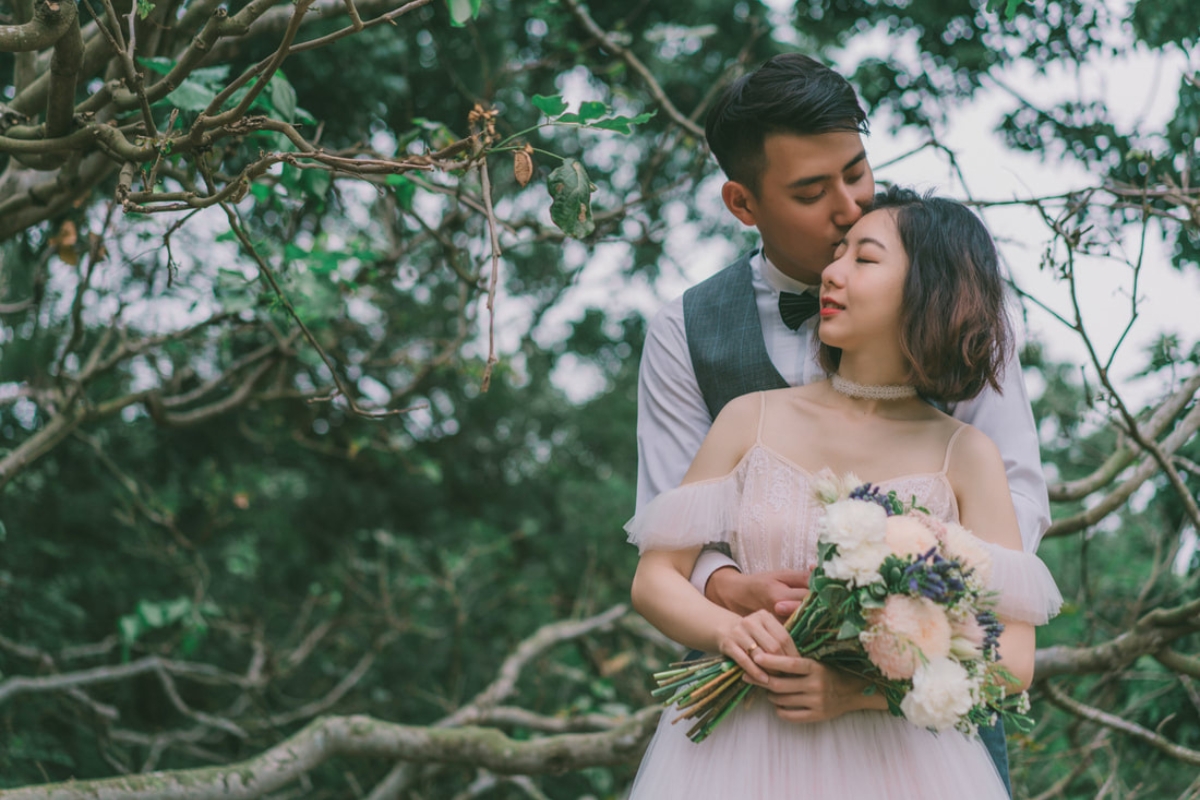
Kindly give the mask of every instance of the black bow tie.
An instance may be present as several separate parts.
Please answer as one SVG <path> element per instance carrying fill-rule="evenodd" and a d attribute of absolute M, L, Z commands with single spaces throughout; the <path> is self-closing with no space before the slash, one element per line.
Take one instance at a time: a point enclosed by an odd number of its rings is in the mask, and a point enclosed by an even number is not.
<path fill-rule="evenodd" d="M 800 325 L 817 313 L 820 305 L 818 298 L 807 292 L 801 294 L 786 292 L 781 292 L 779 298 L 779 309 L 782 320 L 787 327 L 793 331 L 798 329 Z"/>

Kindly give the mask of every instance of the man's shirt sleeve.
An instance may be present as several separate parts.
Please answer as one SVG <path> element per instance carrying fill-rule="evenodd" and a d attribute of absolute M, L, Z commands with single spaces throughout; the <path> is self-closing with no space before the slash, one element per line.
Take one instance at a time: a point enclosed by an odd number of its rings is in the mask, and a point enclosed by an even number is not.
<path fill-rule="evenodd" d="M 660 493 L 679 486 L 713 422 L 696 379 L 687 344 L 681 297 L 661 309 L 650 323 L 639 369 L 637 429 L 638 468 L 637 511 Z M 692 574 L 691 583 L 702 593 L 710 575 L 718 569 L 736 564 L 723 554 L 706 551 L 697 562 Z"/>
<path fill-rule="evenodd" d="M 954 410 L 955 417 L 974 426 L 987 434 L 997 446 L 1003 459 L 1025 551 L 1034 552 L 1051 521 L 1047 488 L 1040 458 L 1040 448 L 1032 412 L 1018 358 L 1013 354 L 1006 360 L 1002 382 L 1002 394 L 988 387 L 973 400 L 958 404 Z"/>

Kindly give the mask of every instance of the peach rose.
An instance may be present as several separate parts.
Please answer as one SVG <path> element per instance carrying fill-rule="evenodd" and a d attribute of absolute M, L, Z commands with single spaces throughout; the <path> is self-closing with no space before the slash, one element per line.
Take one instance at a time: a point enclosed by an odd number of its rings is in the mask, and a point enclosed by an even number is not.
<path fill-rule="evenodd" d="M 947 657 L 950 651 L 951 631 L 949 620 L 941 607 L 927 598 L 916 598 L 903 595 L 890 595 L 881 609 L 873 609 L 868 614 L 869 627 L 860 637 L 868 656 L 887 678 L 894 679 L 910 679 L 920 664 L 926 661 Z"/>
<path fill-rule="evenodd" d="M 901 557 L 922 555 L 937 546 L 938 542 L 935 536 L 926 525 L 914 517 L 907 515 L 889 516 L 886 523 L 886 541 L 893 554 Z"/>

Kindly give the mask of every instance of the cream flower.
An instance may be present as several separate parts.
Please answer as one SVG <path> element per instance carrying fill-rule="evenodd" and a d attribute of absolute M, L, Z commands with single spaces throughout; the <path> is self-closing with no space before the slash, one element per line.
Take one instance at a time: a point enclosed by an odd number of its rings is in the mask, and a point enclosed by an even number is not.
<path fill-rule="evenodd" d="M 831 505 L 840 501 L 847 499 L 851 491 L 861 483 L 854 473 L 848 473 L 839 478 L 830 469 L 826 468 L 815 474 L 812 486 L 812 491 L 817 500 L 824 505 Z"/>
<path fill-rule="evenodd" d="M 852 586 L 859 587 L 882 581 L 882 576 L 879 571 L 884 560 L 891 552 L 884 543 L 866 542 L 843 552 L 840 546 L 836 556 L 829 559 L 825 565 L 825 574 L 831 578 L 848 581 Z"/>
<path fill-rule="evenodd" d="M 819 525 L 819 538 L 821 542 L 836 544 L 840 554 L 844 555 L 863 544 L 881 544 L 885 541 L 887 520 L 886 512 L 876 503 L 858 500 L 842 500 L 827 507 Z"/>
<path fill-rule="evenodd" d="M 870 659 L 889 679 L 904 679 L 912 677 L 923 662 L 946 658 L 950 653 L 951 627 L 943 608 L 927 598 L 916 598 L 905 595 L 889 595 L 882 609 L 873 609 L 866 615 L 870 627 L 859 637 Z"/>
<path fill-rule="evenodd" d="M 992 562 L 990 554 L 983 543 L 969 531 L 956 523 L 949 523 L 947 527 L 945 542 L 946 557 L 959 562 L 965 570 L 974 570 L 974 576 L 981 585 L 987 585 L 991 578 Z"/>
<path fill-rule="evenodd" d="M 922 555 L 937 546 L 938 542 L 935 536 L 923 522 L 910 515 L 890 516 L 886 522 L 886 540 L 891 552 L 900 557 Z"/>
<path fill-rule="evenodd" d="M 954 728 L 974 704 L 977 687 L 964 668 L 950 659 L 940 658 L 920 666 L 913 677 L 913 689 L 902 700 L 901 709 L 908 720 L 918 726 L 942 731 Z"/>

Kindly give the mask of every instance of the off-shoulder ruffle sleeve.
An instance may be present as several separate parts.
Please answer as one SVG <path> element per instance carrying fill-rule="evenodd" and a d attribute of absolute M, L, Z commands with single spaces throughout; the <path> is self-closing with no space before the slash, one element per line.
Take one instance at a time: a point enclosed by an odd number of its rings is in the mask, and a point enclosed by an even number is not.
<path fill-rule="evenodd" d="M 729 542 L 736 528 L 741 490 L 740 474 L 736 471 L 724 477 L 682 485 L 660 494 L 624 525 L 630 543 L 636 545 L 642 554 L 647 550 L 675 550 L 719 542 Z"/>
<path fill-rule="evenodd" d="M 988 587 L 998 593 L 996 612 L 999 616 L 1036 625 L 1043 625 L 1060 611 L 1063 600 L 1051 573 L 1045 564 L 1036 554 L 1009 549 L 989 542 L 981 542 L 991 556 L 991 575 Z"/>

